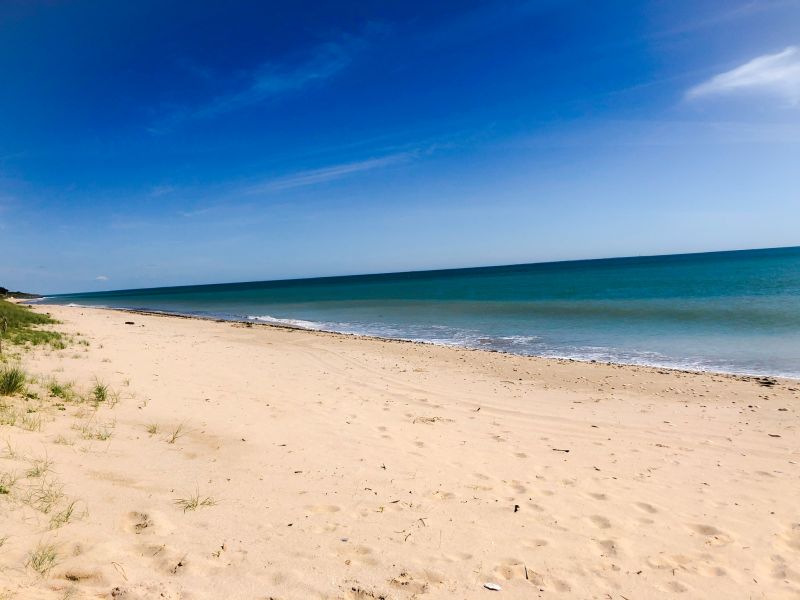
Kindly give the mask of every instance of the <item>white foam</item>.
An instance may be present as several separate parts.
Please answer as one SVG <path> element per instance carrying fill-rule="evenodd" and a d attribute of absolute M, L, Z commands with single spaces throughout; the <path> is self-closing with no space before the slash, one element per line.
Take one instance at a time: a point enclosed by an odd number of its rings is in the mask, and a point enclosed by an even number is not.
<path fill-rule="evenodd" d="M 323 324 L 305 320 L 297 319 L 288 319 L 273 317 L 269 315 L 252 316 L 247 316 L 247 320 L 283 325 L 305 329 L 316 330 L 324 329 Z"/>

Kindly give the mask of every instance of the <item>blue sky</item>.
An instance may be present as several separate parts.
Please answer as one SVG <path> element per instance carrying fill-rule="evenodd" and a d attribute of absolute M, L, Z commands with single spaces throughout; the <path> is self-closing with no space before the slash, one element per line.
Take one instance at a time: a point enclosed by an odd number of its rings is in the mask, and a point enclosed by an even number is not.
<path fill-rule="evenodd" d="M 0 285 L 45 293 L 403 270 L 800 244 L 800 0 L 743 0 L 459 2 L 134 2 L 5 0 L 0 13 Z"/>

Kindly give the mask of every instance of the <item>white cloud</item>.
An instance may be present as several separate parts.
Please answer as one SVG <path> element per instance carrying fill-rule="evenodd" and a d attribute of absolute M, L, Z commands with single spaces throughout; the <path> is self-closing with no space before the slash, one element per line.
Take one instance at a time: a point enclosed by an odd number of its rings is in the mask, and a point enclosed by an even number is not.
<path fill-rule="evenodd" d="M 280 177 L 250 187 L 245 191 L 251 194 L 271 191 L 275 191 L 317 184 L 342 178 L 355 173 L 378 169 L 410 160 L 414 156 L 414 152 L 402 152 L 381 157 L 331 166 L 322 168 L 303 171 Z"/>
<path fill-rule="evenodd" d="M 731 70 L 719 74 L 689 90 L 686 95 L 691 99 L 708 96 L 728 95 L 747 92 L 774 96 L 786 101 L 792 105 L 800 105 L 800 49 L 796 46 L 789 46 L 781 52 L 759 56 Z"/>
<path fill-rule="evenodd" d="M 104 275 L 98 275 L 95 279 L 95 280 L 100 281 L 108 281 L 109 279 L 109 277 Z"/>

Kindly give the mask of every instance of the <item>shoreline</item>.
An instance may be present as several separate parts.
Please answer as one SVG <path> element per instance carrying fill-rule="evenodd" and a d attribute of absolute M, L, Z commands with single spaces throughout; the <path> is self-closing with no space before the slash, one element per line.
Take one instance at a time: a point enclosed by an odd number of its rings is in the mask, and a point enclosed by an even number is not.
<path fill-rule="evenodd" d="M 652 369 L 657 372 L 661 370 L 688 374 L 705 374 L 730 377 L 746 381 L 773 380 L 800 383 L 800 376 L 795 377 L 779 374 L 766 374 L 728 371 L 693 369 L 644 363 L 620 362 L 567 357 L 517 353 L 500 349 L 478 348 L 460 344 L 408 339 L 358 333 L 352 333 L 303 327 L 287 323 L 255 322 L 251 320 L 219 317 L 155 310 L 72 304 L 39 304 L 35 302 L 23 302 L 35 306 L 64 306 L 78 308 L 115 311 L 125 313 L 179 318 L 213 322 L 239 324 L 251 327 L 266 327 L 348 337 L 358 339 L 416 344 L 478 352 L 482 352 L 549 361 L 562 361 L 583 364 L 597 364 L 615 367 Z"/>

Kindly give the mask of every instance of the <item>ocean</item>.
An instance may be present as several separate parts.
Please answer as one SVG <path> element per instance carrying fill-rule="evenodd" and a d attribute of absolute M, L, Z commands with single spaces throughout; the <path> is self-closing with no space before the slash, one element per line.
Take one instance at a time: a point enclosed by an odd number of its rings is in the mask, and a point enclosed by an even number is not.
<path fill-rule="evenodd" d="M 800 247 L 559 262 L 386 274 L 141 289 L 48 296 L 41 302 L 151 310 L 221 319 L 290 325 L 305 328 L 419 341 L 531 355 L 748 374 L 800 377 Z"/>

